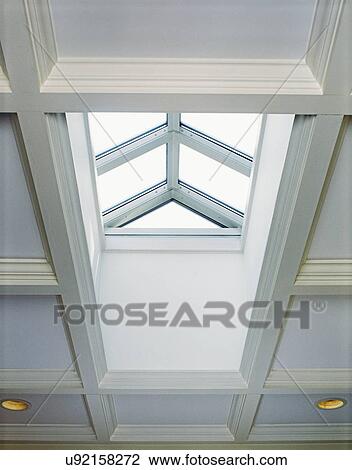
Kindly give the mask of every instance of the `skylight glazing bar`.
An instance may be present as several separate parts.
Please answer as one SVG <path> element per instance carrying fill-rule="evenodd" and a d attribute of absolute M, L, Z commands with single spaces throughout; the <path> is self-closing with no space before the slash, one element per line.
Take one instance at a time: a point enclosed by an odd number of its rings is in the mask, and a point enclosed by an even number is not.
<path fill-rule="evenodd" d="M 105 227 L 115 227 L 129 222 L 145 214 L 164 203 L 170 201 L 172 197 L 171 193 L 168 189 L 165 181 L 151 188 L 116 206 L 103 214 L 103 220 Z"/>
<path fill-rule="evenodd" d="M 168 132 L 169 138 L 167 148 L 167 178 L 168 188 L 172 189 L 176 187 L 178 182 L 179 174 L 179 139 L 180 117 L 180 113 L 168 113 Z"/>
<path fill-rule="evenodd" d="M 132 139 L 122 146 L 118 146 L 100 155 L 96 162 L 97 173 L 100 175 L 136 158 L 168 142 L 168 138 L 167 127 L 164 125 L 140 135 L 138 138 Z"/>
<path fill-rule="evenodd" d="M 177 201 L 193 209 L 197 212 L 226 227 L 241 227 L 243 223 L 244 217 L 243 213 L 226 205 L 191 186 L 181 182 L 179 182 L 178 189 L 172 191 L 173 198 Z"/>
<path fill-rule="evenodd" d="M 200 153 L 201 153 L 218 162 L 227 166 L 232 169 L 241 173 L 246 176 L 250 176 L 253 163 L 253 158 L 231 148 L 219 143 L 215 140 L 185 125 L 181 125 L 179 137 L 180 143 L 185 145 Z"/>

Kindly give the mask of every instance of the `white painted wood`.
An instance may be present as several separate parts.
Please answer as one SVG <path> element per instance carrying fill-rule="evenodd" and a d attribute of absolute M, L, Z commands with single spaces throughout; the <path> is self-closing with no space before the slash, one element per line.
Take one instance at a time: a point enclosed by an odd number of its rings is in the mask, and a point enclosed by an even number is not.
<path fill-rule="evenodd" d="M 7 77 L 3 71 L 1 67 L 0 68 L 0 93 L 11 93 L 11 90 L 9 82 Z"/>
<path fill-rule="evenodd" d="M 255 425 L 252 430 L 249 436 L 249 441 L 297 441 L 301 440 L 310 441 L 320 441 L 347 440 L 351 440 L 352 434 L 352 425 L 312 425 L 296 425 Z"/>
<path fill-rule="evenodd" d="M 24 0 L 24 3 L 26 11 L 26 23 L 29 30 L 29 35 L 35 55 L 36 63 L 40 78 L 41 84 L 45 81 L 53 68 L 57 60 L 57 55 L 56 44 L 52 22 L 49 0 Z"/>
<path fill-rule="evenodd" d="M 21 109 L 29 109 L 49 113 L 82 112 L 179 112 L 180 108 L 184 112 L 199 112 L 214 113 L 225 112 L 283 114 L 303 114 L 307 115 L 326 114 L 352 114 L 352 96 L 339 94 L 335 95 L 296 95 L 238 94 L 223 93 L 218 95 L 203 93 L 194 94 L 186 93 L 151 93 L 145 94 L 135 93 L 121 94 L 102 92 L 77 94 L 72 89 L 72 93 L 44 93 L 36 95 L 20 92 L 15 95 L 8 93 L 0 94 L 1 112 L 13 113 L 18 111 L 18 103 L 21 103 Z"/>
<path fill-rule="evenodd" d="M 333 389 L 337 390 L 344 389 L 351 389 L 352 385 L 352 369 L 289 369 L 288 371 L 284 370 L 272 370 L 269 375 L 265 383 L 265 387 L 273 389 L 290 388 L 302 390 L 312 390 Z"/>
<path fill-rule="evenodd" d="M 72 93 L 72 88 L 80 93 L 95 93 L 103 91 L 113 93 L 209 93 L 220 94 L 224 93 L 243 94 L 271 94 L 275 93 L 300 95 L 309 94 L 320 95 L 321 90 L 307 65 L 293 60 L 240 60 L 220 59 L 216 60 L 184 59 L 102 59 L 96 58 L 71 58 L 60 59 L 41 88 L 42 93 Z"/>
<path fill-rule="evenodd" d="M 91 149 L 88 127 L 88 120 L 85 114 L 75 114 L 66 114 L 67 126 L 69 134 L 76 177 L 83 220 L 94 284 L 97 289 L 99 281 L 100 261 L 101 253 L 105 245 L 105 239 L 103 231 L 103 222 L 98 199 L 98 195 L 96 181 L 96 171 L 94 159 Z"/>
<path fill-rule="evenodd" d="M 139 237 L 125 235 L 127 236 L 107 236 L 105 253 L 112 252 L 124 252 L 131 253 L 135 252 L 158 253 L 205 253 L 237 253 L 241 252 L 241 239 L 237 236 L 222 236 L 213 237 L 202 236 L 186 237 L 178 236 L 174 237 L 170 235 L 164 236 L 155 236 Z M 220 229 L 226 231 L 238 230 L 236 229 Z M 109 229 L 106 233 L 110 233 Z"/>
<path fill-rule="evenodd" d="M 350 16 L 345 14 L 331 37 L 333 47 L 324 82 L 325 92 L 335 94 L 322 96 L 318 83 L 309 70 L 309 65 L 302 63 L 295 74 L 275 97 L 266 94 L 283 82 L 283 72 L 293 65 L 293 60 L 276 62 L 230 61 L 199 61 L 194 66 L 187 61 L 159 64 L 152 70 L 153 62 L 131 61 L 127 64 L 108 64 L 110 71 L 102 70 L 102 63 L 82 65 L 100 70 L 100 84 L 107 78 L 106 89 L 96 88 L 81 97 L 66 83 L 42 48 L 35 47 L 25 26 L 29 17 L 35 33 L 40 36 L 51 55 L 56 55 L 50 29 L 47 2 L 25 2 L 26 10 L 22 2 L 4 1 L 3 15 L 0 19 L 0 36 L 13 93 L 0 93 L 0 111 L 19 112 L 20 122 L 49 242 L 60 290 L 66 303 L 93 300 L 94 294 L 89 258 L 73 164 L 69 149 L 66 125 L 62 116 L 45 117 L 44 113 L 88 110 L 103 111 L 196 111 L 259 112 L 263 110 L 274 113 L 293 112 L 313 114 L 331 114 L 352 113 L 352 96 L 347 96 L 346 87 L 350 79 L 349 67 L 346 29 Z M 334 140 L 339 117 L 323 117 L 313 118 L 319 123 L 312 133 L 303 131 L 303 142 L 294 156 L 298 161 L 297 166 L 288 167 L 284 182 L 290 188 L 287 195 L 280 193 L 282 209 L 275 212 L 277 220 L 284 219 L 280 228 L 276 226 L 278 234 L 272 233 L 272 245 L 282 259 L 269 262 L 265 276 L 274 275 L 280 280 L 275 286 L 273 296 L 284 297 L 293 283 L 301 257 L 298 245 L 303 248 L 307 225 L 311 219 L 313 203 L 306 200 L 308 181 L 315 196 L 319 191 L 329 153 Z M 90 350 L 90 341 L 97 352 L 94 335 L 88 334 L 85 328 L 71 328 L 76 353 L 80 355 L 78 363 L 84 385 L 92 394 L 87 400 L 98 439 L 106 443 L 116 424 L 105 390 L 99 389 L 98 384 L 107 370 L 102 355 L 98 360 Z M 228 427 L 234 428 L 238 440 L 246 439 L 256 410 L 263 381 L 275 343 L 275 336 L 270 334 L 260 343 L 254 342 L 257 354 L 252 373 L 244 376 L 252 378 L 259 373 L 259 380 L 253 380 L 247 400 L 236 408 Z M 2 429 L 5 439 L 88 441 L 96 438 L 90 426 L 63 427 L 51 426 L 11 428 Z M 226 426 L 208 427 L 200 429 L 163 428 L 148 430 L 153 442 L 167 438 L 175 441 L 189 439 L 189 443 L 196 440 L 231 440 L 231 434 Z M 165 71 L 160 84 L 153 80 L 148 86 L 137 78 L 132 93 L 127 93 L 123 86 L 131 85 L 113 69 L 120 65 L 132 75 L 140 66 L 144 74 L 156 74 Z M 283 434 L 289 439 L 300 439 L 302 435 L 331 440 L 331 431 L 339 437 L 347 435 L 343 427 L 329 427 L 330 436 L 315 428 L 310 434 L 296 428 L 274 430 L 279 440 Z M 46 78 L 51 68 L 65 92 L 39 94 L 40 86 Z M 146 429 L 119 428 L 117 440 L 124 440 L 122 435 L 128 435 L 133 442 L 135 435 L 146 436 Z M 176 250 L 168 240 L 166 244 L 140 245 L 136 250 Z M 306 170 L 300 159 L 314 160 L 317 168 Z M 177 77 L 182 80 L 172 81 L 175 65 L 186 74 Z M 119 94 L 109 80 L 117 75 L 120 79 L 117 84 Z M 261 294 L 268 293 L 270 284 L 266 277 Z M 302 169 L 303 173 L 301 180 L 290 185 L 290 179 L 295 179 Z M 151 94 L 141 94 L 142 87 L 153 90 Z M 211 75 L 207 83 L 202 79 L 205 71 Z M 88 76 L 81 84 L 85 88 L 90 85 Z M 202 247 L 206 252 L 211 245 L 208 240 Z M 31 387 L 35 387 L 37 375 L 33 375 Z M 281 251 L 280 238 L 285 239 L 285 246 Z M 304 207 L 300 216 L 296 213 L 298 207 Z M 37 10 L 42 4 L 47 14 Z M 77 66 L 65 60 L 68 68 Z M 223 244 L 224 254 L 231 246 Z M 286 201 L 290 198 L 294 199 L 291 207 Z M 42 286 L 37 286 L 34 293 L 39 293 Z M 288 234 L 283 228 L 288 221 Z M 264 77 L 270 80 L 263 87 Z M 22 291 L 32 286 L 22 285 Z M 186 253 L 190 249 L 182 245 Z M 328 56 L 331 45 L 327 44 Z M 128 251 L 126 244 L 121 249 Z M 258 72 L 258 83 L 254 71 Z"/>
<path fill-rule="evenodd" d="M 100 383 L 100 387 L 107 389 L 118 390 L 172 390 L 177 391 L 193 389 L 194 390 L 246 390 L 246 383 L 239 372 L 223 371 L 203 371 L 199 370 L 189 371 L 153 371 L 143 370 L 137 371 L 115 370 L 109 370 L 105 375 Z"/>
<path fill-rule="evenodd" d="M 154 442 L 158 441 L 163 442 L 220 442 L 232 441 L 233 437 L 226 425 L 210 425 L 168 426 L 166 425 L 162 426 L 118 425 L 111 438 L 112 441 L 131 442 L 137 442 L 141 441 L 148 442 Z"/>
<path fill-rule="evenodd" d="M 46 259 L 32 259 L 10 258 L 0 258 L 0 286 L 10 286 L 14 285 L 19 286 L 31 286 L 35 289 L 35 286 L 58 286 L 58 282 L 51 266 Z"/>
<path fill-rule="evenodd" d="M 50 392 L 55 386 L 55 393 L 62 393 L 62 389 L 82 389 L 82 384 L 80 378 L 75 370 L 24 369 L 0 369 L 0 390 L 26 390 L 31 389 L 43 393 L 43 391 Z"/>
<path fill-rule="evenodd" d="M 342 0 L 332 1 L 318 0 L 316 4 L 315 12 L 311 30 L 306 61 L 317 81 L 325 92 L 326 86 L 326 76 L 332 72 L 331 67 L 332 53 L 334 49 L 337 34 L 343 10 L 344 3 L 349 3 Z M 335 78 L 342 71 L 338 69 L 334 70 Z"/>
<path fill-rule="evenodd" d="M 257 300 L 279 300 L 287 302 L 295 280 L 308 236 L 311 224 L 318 202 L 333 151 L 339 132 L 342 120 L 341 116 L 332 117 L 322 116 L 313 117 L 296 117 L 284 166 L 262 267 L 255 298 Z M 271 327 L 266 329 L 250 329 L 247 336 L 244 354 L 241 366 L 241 371 L 250 388 L 262 387 L 268 373 L 279 336 L 279 329 Z M 241 439 L 246 439 L 250 428 L 248 422 L 254 419 L 253 406 L 241 415 L 238 434 Z M 264 314 L 261 310 L 252 318 L 264 320 L 269 320 L 273 318 L 273 309 L 271 304 Z"/>
<path fill-rule="evenodd" d="M 352 260 L 346 259 L 307 259 L 301 267 L 295 281 L 295 287 L 300 286 L 348 286 L 352 288 Z"/>
<path fill-rule="evenodd" d="M 1 440 L 10 441 L 16 440 L 21 441 L 66 441 L 70 442 L 75 441 L 95 441 L 96 437 L 93 430 L 90 426 L 74 425 L 0 425 L 0 434 Z"/>
<path fill-rule="evenodd" d="M 351 199 L 352 201 L 352 188 L 350 184 L 352 177 L 352 161 L 351 157 L 352 135 L 352 122 L 350 118 L 345 118 L 339 136 L 334 152 L 317 210 L 313 222 L 309 238 L 305 252 L 305 258 L 312 259 L 352 259 L 352 233 L 350 229 L 352 222 Z"/>

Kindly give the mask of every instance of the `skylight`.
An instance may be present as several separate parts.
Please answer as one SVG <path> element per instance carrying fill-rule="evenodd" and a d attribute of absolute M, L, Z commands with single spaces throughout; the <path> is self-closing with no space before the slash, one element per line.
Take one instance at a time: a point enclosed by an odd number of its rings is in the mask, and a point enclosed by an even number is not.
<path fill-rule="evenodd" d="M 105 226 L 109 228 L 149 228 L 161 229 L 192 228 L 203 229 L 224 227 L 239 229 L 242 225 L 248 197 L 250 176 L 258 140 L 261 119 L 259 115 L 223 114 L 136 113 L 96 113 L 89 116 L 89 123 L 92 146 L 96 159 L 98 193 Z"/>

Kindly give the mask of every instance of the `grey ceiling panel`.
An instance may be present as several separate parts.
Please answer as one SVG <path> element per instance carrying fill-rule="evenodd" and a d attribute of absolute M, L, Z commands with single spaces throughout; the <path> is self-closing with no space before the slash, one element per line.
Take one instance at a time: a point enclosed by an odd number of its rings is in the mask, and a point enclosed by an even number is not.
<path fill-rule="evenodd" d="M 316 408 L 315 403 L 320 400 L 332 397 L 322 394 L 305 396 L 307 395 L 264 395 L 261 400 L 254 424 L 327 424 L 352 423 L 352 395 L 337 393 L 336 397 L 345 399 L 348 403 L 343 407 L 336 410 L 321 410 Z"/>
<path fill-rule="evenodd" d="M 53 19 L 60 57 L 125 57 L 182 58 L 186 57 L 207 58 L 220 58 L 299 59 L 305 54 L 314 8 L 314 0 L 297 0 L 293 2 L 289 0 L 236 0 L 219 0 L 215 2 L 209 0 L 171 1 L 142 0 L 137 2 L 108 0 L 75 0 L 51 0 Z M 94 26 L 92 29 L 92 18 L 94 18 Z"/>
<path fill-rule="evenodd" d="M 29 258 L 44 257 L 44 253 L 34 213 L 26 183 L 9 115 L 0 114 L 0 198 L 1 202 L 0 207 L 0 257 L 15 258 L 27 257 Z"/>
<path fill-rule="evenodd" d="M 28 410 L 16 412 L 7 410 L 0 407 L 0 425 L 7 424 L 43 424 L 54 425 L 58 424 L 69 425 L 89 425 L 89 419 L 83 397 L 79 395 L 52 395 L 48 397 L 48 395 L 30 395 L 16 393 L 18 394 L 14 394 L 0 395 L 0 401 L 9 398 L 25 400 L 32 405 Z"/>
<path fill-rule="evenodd" d="M 54 304 L 56 304 L 56 296 L 0 296 L 0 368 L 11 369 L 67 369 L 72 362 L 64 330 L 61 321 L 54 325 Z"/>
<path fill-rule="evenodd" d="M 308 257 L 312 259 L 337 258 L 352 258 L 352 212 L 351 208 L 352 198 L 352 160 L 351 156 L 352 142 L 352 121 L 351 119 L 345 137 L 327 193 L 314 235 Z"/>
<path fill-rule="evenodd" d="M 286 368 L 290 369 L 301 368 L 352 368 L 352 296 L 329 296 L 323 297 L 314 296 L 310 297 L 296 297 L 292 308 L 297 310 L 300 300 L 310 300 L 312 305 L 310 319 L 310 329 L 301 329 L 298 318 L 288 318 L 276 354 L 277 358 L 272 365 L 274 369 Z M 322 305 L 324 301 L 326 305 L 326 310 L 320 313 L 314 311 L 314 305 Z"/>
<path fill-rule="evenodd" d="M 114 397 L 117 413 L 118 423 L 128 425 L 186 425 L 190 424 L 195 425 L 224 425 L 227 421 L 233 397 L 230 395 L 120 395 Z"/>

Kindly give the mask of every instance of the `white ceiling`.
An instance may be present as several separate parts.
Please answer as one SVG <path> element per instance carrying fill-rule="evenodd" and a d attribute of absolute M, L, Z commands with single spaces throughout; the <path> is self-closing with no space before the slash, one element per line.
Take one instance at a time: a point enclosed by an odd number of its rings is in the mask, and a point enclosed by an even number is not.
<path fill-rule="evenodd" d="M 226 424 L 229 415 L 231 404 L 233 399 L 232 395 L 124 395 L 114 396 L 118 423 L 125 425 L 215 425 Z"/>
<path fill-rule="evenodd" d="M 45 424 L 58 425 L 89 425 L 90 423 L 83 397 L 79 395 L 50 395 L 52 396 L 19 393 L 17 397 L 13 393 L 12 398 L 18 398 L 28 401 L 31 405 L 30 409 L 17 413 L 0 408 L 0 425 L 7 424 L 25 424 L 29 423 L 33 425 L 41 425 Z M 8 399 L 9 395 L 0 394 L 0 400 Z"/>
<path fill-rule="evenodd" d="M 352 403 L 351 405 L 352 394 L 338 393 L 337 397 L 342 398 L 347 400 L 347 406 L 334 411 L 328 410 L 318 410 L 313 406 L 316 402 L 327 397 L 323 394 L 303 395 L 304 394 L 289 395 L 264 395 L 261 400 L 255 421 L 255 425 L 262 424 L 321 424 L 323 425 L 335 423 L 352 423 Z"/>
<path fill-rule="evenodd" d="M 180 58 L 275 59 L 299 59 L 303 57 L 307 47 L 315 0 L 235 0 L 195 0 L 191 2 L 184 0 L 140 0 L 132 2 L 128 0 L 101 0 L 97 2 L 93 0 L 50 0 L 59 57 L 129 57 Z"/>
<path fill-rule="evenodd" d="M 54 325 L 54 306 L 57 302 L 56 297 L 42 296 L 0 296 L 0 368 L 7 369 L 57 369 L 64 370 L 70 367 L 73 361 L 70 354 L 64 329 L 60 319 Z"/>
<path fill-rule="evenodd" d="M 1 151 L 0 166 L 0 181 L 1 193 L 0 216 L 0 257 L 44 258 L 44 253 L 28 190 L 26 184 L 25 178 L 14 134 L 9 115 L 4 114 L 0 114 L 0 147 Z"/>
<path fill-rule="evenodd" d="M 286 368 L 290 369 L 325 368 L 352 368 L 352 357 L 350 348 L 352 343 L 352 296 L 310 296 L 308 297 L 296 297 L 292 306 L 292 310 L 299 309 L 299 301 L 307 300 L 311 302 L 310 329 L 300 329 L 299 320 L 288 315 L 284 330 L 278 347 L 275 354 L 278 360 L 274 360 L 273 369 L 279 369 Z M 314 305 L 320 306 L 325 304 L 327 308 L 320 312 L 314 311 Z"/>

